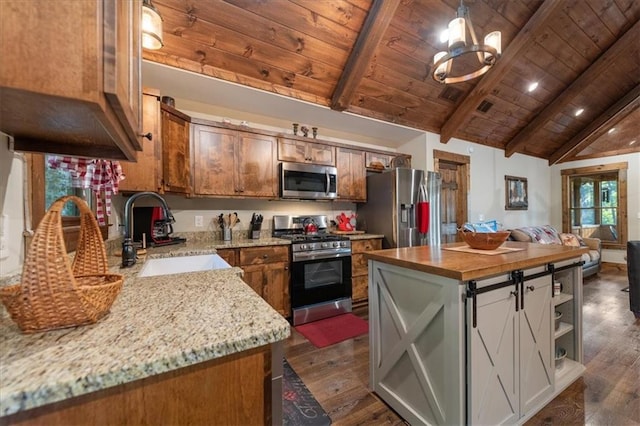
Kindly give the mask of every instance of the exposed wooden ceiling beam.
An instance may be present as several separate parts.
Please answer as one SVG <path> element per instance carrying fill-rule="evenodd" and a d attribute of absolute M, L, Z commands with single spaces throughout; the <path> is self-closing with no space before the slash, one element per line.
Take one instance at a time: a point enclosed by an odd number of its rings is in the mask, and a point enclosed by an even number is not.
<path fill-rule="evenodd" d="M 501 57 L 478 83 L 460 105 L 443 125 L 440 132 L 440 143 L 447 143 L 453 136 L 456 131 L 469 120 L 472 114 L 484 99 L 503 78 L 504 74 L 510 71 L 516 59 L 531 42 L 535 33 L 546 24 L 548 19 L 559 9 L 563 8 L 564 2 L 560 1 L 549 0 L 542 3 L 539 8 L 507 47 Z"/>
<path fill-rule="evenodd" d="M 524 128 L 510 141 L 505 145 L 505 154 L 508 158 L 524 145 L 531 140 L 533 135 L 545 126 L 547 122 L 561 112 L 570 101 L 576 96 L 584 91 L 601 73 L 605 72 L 615 58 L 621 55 L 624 55 L 627 50 L 640 39 L 640 21 L 637 21 L 634 25 L 594 62 L 566 89 L 546 107 Z"/>
<path fill-rule="evenodd" d="M 401 0 L 375 0 L 372 5 L 343 71 L 334 91 L 330 105 L 333 110 L 343 111 L 348 108 L 356 88 L 362 79 L 377 47 L 388 27 Z"/>
<path fill-rule="evenodd" d="M 609 108 L 601 115 L 556 151 L 549 156 L 549 165 L 552 165 L 565 159 L 579 152 L 605 133 L 614 125 L 640 106 L 640 83 L 635 88 Z"/>

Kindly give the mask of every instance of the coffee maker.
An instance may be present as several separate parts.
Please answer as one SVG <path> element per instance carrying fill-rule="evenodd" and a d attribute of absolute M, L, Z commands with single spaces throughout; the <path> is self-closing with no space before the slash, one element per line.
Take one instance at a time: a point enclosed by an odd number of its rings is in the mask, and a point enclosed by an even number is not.
<path fill-rule="evenodd" d="M 142 242 L 143 238 L 145 239 L 144 245 L 153 246 L 159 246 L 163 245 L 174 244 L 185 241 L 183 238 L 169 237 L 173 233 L 172 220 L 166 216 L 165 210 L 161 207 L 133 207 L 133 231 L 132 233 L 134 242 Z"/>

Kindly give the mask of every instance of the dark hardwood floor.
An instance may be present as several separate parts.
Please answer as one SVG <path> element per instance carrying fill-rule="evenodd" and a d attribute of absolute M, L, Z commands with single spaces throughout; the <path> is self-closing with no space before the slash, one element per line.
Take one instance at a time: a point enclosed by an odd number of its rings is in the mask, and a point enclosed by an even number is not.
<path fill-rule="evenodd" d="M 626 271 L 606 265 L 598 276 L 585 279 L 583 316 L 584 332 L 584 360 L 587 368 L 584 376 L 575 382 L 530 420 L 526 425 L 640 425 L 640 323 L 629 309 L 628 293 L 620 291 L 628 285 Z M 407 424 L 380 400 L 368 390 L 369 361 L 368 356 L 368 334 L 321 349 L 316 348 L 292 328 L 292 336 L 285 342 L 285 357 L 332 419 L 334 425 L 402 425 Z M 353 312 L 365 319 L 369 316 L 367 308 L 358 308 Z"/>

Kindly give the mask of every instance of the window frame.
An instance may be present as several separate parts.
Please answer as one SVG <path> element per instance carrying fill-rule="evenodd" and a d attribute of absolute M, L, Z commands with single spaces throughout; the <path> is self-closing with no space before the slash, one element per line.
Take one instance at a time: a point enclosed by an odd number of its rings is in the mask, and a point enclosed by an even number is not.
<path fill-rule="evenodd" d="M 30 171 L 29 176 L 29 183 L 31 196 L 30 200 L 31 222 L 31 228 L 35 230 L 46 213 L 46 200 L 45 169 L 46 165 L 45 158 L 46 154 L 38 154 L 32 153 L 27 156 L 27 159 Z M 75 251 L 80 233 L 80 216 L 66 216 L 61 219 L 64 243 L 68 253 Z M 104 241 L 108 238 L 108 224 L 99 227 Z M 30 243 L 31 237 L 29 237 L 26 243 Z M 95 207 L 92 209 L 95 214 Z"/>
<path fill-rule="evenodd" d="M 561 170 L 562 188 L 562 228 L 564 233 L 571 233 L 571 210 L 572 206 L 571 193 L 571 178 L 576 177 L 588 176 L 617 175 L 618 195 L 617 218 L 616 230 L 618 234 L 618 241 L 601 240 L 602 248 L 625 250 L 628 238 L 627 219 L 627 178 L 628 162 L 615 163 Z M 600 209 L 602 206 L 594 206 L 594 209 Z"/>

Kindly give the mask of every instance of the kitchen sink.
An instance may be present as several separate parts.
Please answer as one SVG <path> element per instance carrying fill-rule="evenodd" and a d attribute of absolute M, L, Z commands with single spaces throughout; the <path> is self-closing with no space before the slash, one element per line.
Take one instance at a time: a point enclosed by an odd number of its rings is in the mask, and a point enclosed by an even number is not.
<path fill-rule="evenodd" d="M 224 269 L 232 267 L 222 258 L 216 254 L 210 254 L 208 255 L 200 255 L 162 258 L 150 259 L 146 260 L 142 268 L 138 274 L 138 277 L 143 277 L 183 273 L 190 272 Z"/>

